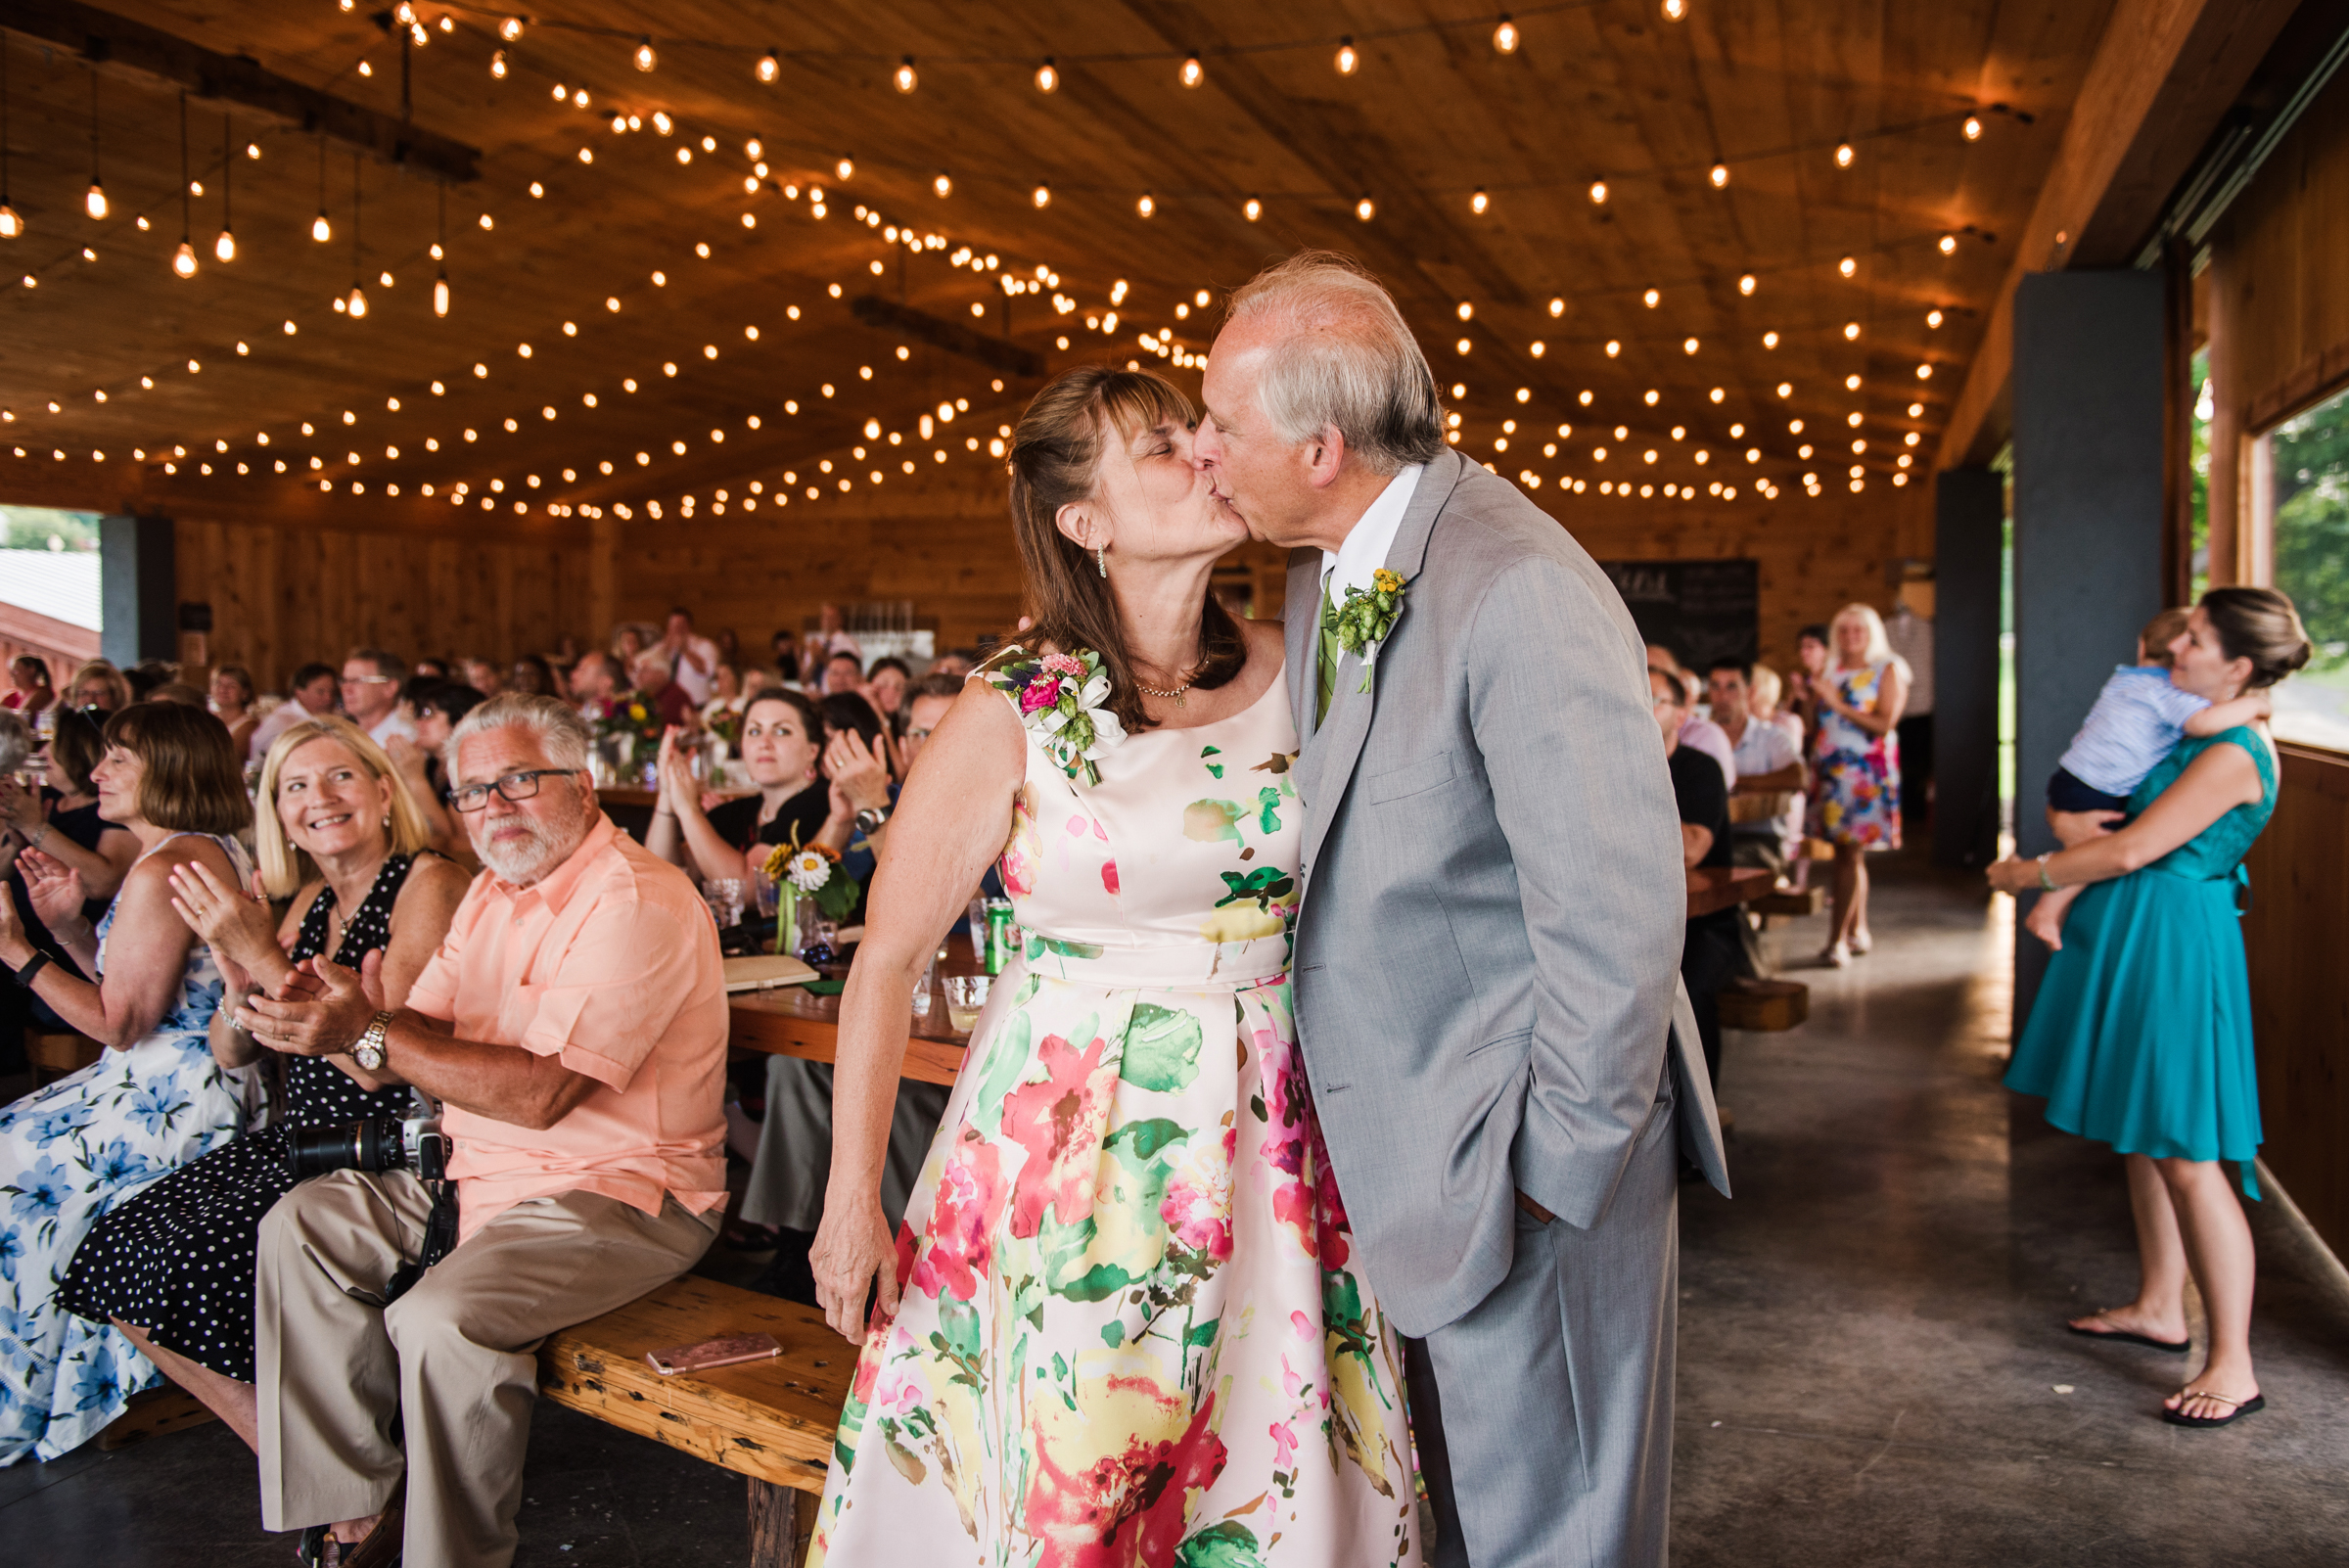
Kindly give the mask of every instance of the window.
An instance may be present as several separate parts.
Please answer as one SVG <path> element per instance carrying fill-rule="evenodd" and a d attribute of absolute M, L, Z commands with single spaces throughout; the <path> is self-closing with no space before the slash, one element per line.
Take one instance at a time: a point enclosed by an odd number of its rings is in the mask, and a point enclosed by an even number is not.
<path fill-rule="evenodd" d="M 2270 582 L 2293 599 L 2316 650 L 2309 667 L 2278 688 L 2275 730 L 2279 738 L 2349 751 L 2349 391 L 2344 391 L 2267 433 L 2258 442 L 2253 465 L 2254 493 Z"/>

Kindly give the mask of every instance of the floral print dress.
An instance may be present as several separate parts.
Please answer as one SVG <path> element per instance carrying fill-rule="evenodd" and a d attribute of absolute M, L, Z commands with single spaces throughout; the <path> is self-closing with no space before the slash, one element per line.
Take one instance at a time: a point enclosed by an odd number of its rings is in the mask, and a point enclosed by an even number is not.
<path fill-rule="evenodd" d="M 176 1003 L 147 1037 L 125 1049 L 107 1049 L 99 1061 L 0 1110 L 0 1465 L 61 1456 L 93 1436 L 122 1411 L 132 1394 L 161 1381 L 159 1373 L 117 1329 L 66 1312 L 56 1298 L 71 1260 L 89 1230 L 111 1209 L 189 1161 L 225 1144 L 245 1129 L 259 1101 L 259 1079 L 254 1069 L 222 1070 L 211 1055 L 207 1032 L 225 989 L 207 944 L 192 944 Z M 239 887 L 251 878 L 251 862 L 235 840 L 215 839 L 230 859 Z M 111 906 L 98 925 L 100 972 L 115 912 Z"/>
<path fill-rule="evenodd" d="M 1868 850 L 1897 849 L 1901 846 L 1900 771 L 1897 734 L 1875 735 L 1822 706 L 1819 711 L 1816 750 L 1815 818 L 1823 837 L 1835 844 Z M 1881 702 L 1890 661 L 1878 661 L 1862 669 L 1834 669 L 1827 671 L 1842 701 L 1857 711 L 1873 714 Z"/>
<path fill-rule="evenodd" d="M 1024 938 L 1022 958 L 997 979 L 897 1240 L 900 1310 L 868 1334 L 839 1432 L 809 1564 L 966 1563 L 987 1568 L 1263 1568 L 1417 1563 L 1419 1545 L 1398 1343 L 1359 1272 L 1295 1045 L 1287 964 L 1303 815 L 1285 767 L 1297 744 L 1281 681 L 1244 712 L 1207 726 L 1121 735 L 1098 704 L 1098 673 L 1011 649 L 979 674 L 1020 710 L 1032 739 L 1000 869 Z M 1107 743 L 1073 747 L 1036 695 L 1058 678 L 1080 685 Z"/>

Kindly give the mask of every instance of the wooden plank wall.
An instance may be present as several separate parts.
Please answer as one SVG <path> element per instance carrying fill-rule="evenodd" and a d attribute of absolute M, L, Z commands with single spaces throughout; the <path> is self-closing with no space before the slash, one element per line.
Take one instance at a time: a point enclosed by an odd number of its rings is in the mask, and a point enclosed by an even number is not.
<path fill-rule="evenodd" d="M 2349 885 L 2349 757 L 2287 745 L 2282 751 L 2282 787 L 2276 815 L 2247 859 L 2254 900 L 2243 925 L 2251 979 L 2267 1161 L 2279 1179 L 2337 1256 L 2349 1257 L 2349 1162 L 2340 1132 L 2349 1125 L 2349 990 L 2340 985 L 2340 955 L 2349 948 L 2349 905 L 2341 891 Z"/>
<path fill-rule="evenodd" d="M 313 658 L 337 665 L 353 646 L 379 646 L 406 657 L 484 655 L 501 660 L 554 648 L 564 635 L 587 636 L 588 544 L 584 538 L 530 541 L 181 518 L 175 530 L 179 600 L 211 604 L 208 664 L 245 664 L 264 689 L 281 690 L 290 670 Z"/>

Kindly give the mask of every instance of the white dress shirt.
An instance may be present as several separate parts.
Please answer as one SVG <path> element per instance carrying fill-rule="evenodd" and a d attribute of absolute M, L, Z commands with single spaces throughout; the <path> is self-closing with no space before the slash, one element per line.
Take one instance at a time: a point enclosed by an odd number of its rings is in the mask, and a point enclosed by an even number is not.
<path fill-rule="evenodd" d="M 1409 465 L 1401 469 L 1356 523 L 1337 551 L 1323 550 L 1321 579 L 1332 605 L 1342 604 L 1348 587 L 1357 585 L 1366 592 L 1371 589 L 1373 573 L 1385 565 L 1425 465 Z"/>

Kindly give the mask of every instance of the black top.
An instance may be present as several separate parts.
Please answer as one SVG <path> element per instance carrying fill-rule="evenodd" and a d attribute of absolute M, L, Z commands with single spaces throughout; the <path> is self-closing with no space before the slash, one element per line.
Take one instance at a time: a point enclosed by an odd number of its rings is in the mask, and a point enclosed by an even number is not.
<path fill-rule="evenodd" d="M 731 802 L 710 813 L 713 824 L 730 843 L 746 848 L 753 842 L 779 846 L 793 841 L 795 825 L 799 844 L 806 845 L 819 833 L 830 814 L 830 785 L 820 778 L 785 802 L 774 817 L 761 828 L 755 826 L 761 798 L 754 796 Z M 738 808 L 741 836 L 719 821 L 720 813 Z"/>
<path fill-rule="evenodd" d="M 1712 831 L 1712 844 L 1697 864 L 1702 868 L 1727 868 L 1732 865 L 1727 783 L 1719 763 L 1709 755 L 1684 745 L 1675 748 L 1668 761 L 1681 822 L 1707 828 Z M 1733 908 L 1702 917 L 1690 924 L 1722 924 L 1734 917 Z"/>

